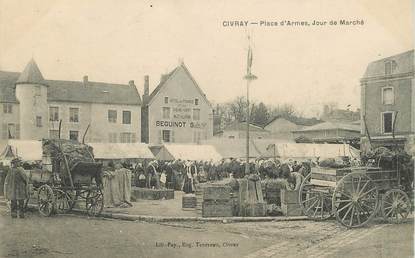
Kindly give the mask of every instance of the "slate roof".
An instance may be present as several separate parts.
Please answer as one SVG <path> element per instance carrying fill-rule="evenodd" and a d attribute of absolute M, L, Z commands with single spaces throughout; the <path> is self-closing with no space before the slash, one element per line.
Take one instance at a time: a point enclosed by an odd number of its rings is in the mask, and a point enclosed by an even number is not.
<path fill-rule="evenodd" d="M 223 129 L 223 131 L 245 131 L 246 129 L 246 122 L 243 122 L 235 121 L 233 122 Z M 249 129 L 250 131 L 263 132 L 267 133 L 269 131 L 262 128 L 251 123 L 249 125 Z"/>
<path fill-rule="evenodd" d="M 184 71 L 189 77 L 190 78 L 202 97 L 203 97 L 210 107 L 211 105 L 206 96 L 197 83 L 187 68 L 184 63 L 182 63 L 174 69 L 168 74 L 163 76 L 165 76 L 165 77 L 152 92 L 149 97 L 144 104 L 145 105 L 151 104 L 152 101 L 163 88 L 163 87 L 168 84 L 166 83 L 173 78 L 176 73 L 180 70 L 184 70 Z"/>
<path fill-rule="evenodd" d="M 23 71 L 20 75 L 16 82 L 16 84 L 30 83 L 31 84 L 40 84 L 45 85 L 45 81 L 41 72 L 34 59 L 31 59 Z"/>
<path fill-rule="evenodd" d="M 16 82 L 19 77 L 20 73 L 14 72 L 12 72 L 0 71 L 0 102 L 18 103 L 17 99 L 16 99 L 14 87 Z"/>
<path fill-rule="evenodd" d="M 322 122 L 322 121 L 315 118 L 311 118 L 295 117 L 288 117 L 280 115 L 276 115 L 278 116 L 275 116 L 263 127 L 267 126 L 272 123 L 276 120 L 281 118 L 293 123 L 297 125 L 306 126 L 310 126 L 315 125 Z"/>
<path fill-rule="evenodd" d="M 392 56 L 371 62 L 368 66 L 362 79 L 363 80 L 374 77 L 385 76 L 385 62 L 389 61 L 393 61 L 393 70 L 391 76 L 399 74 L 405 74 L 414 72 L 414 50 L 410 50 L 405 52 Z"/>
<path fill-rule="evenodd" d="M 44 84 L 48 86 L 48 101 L 65 102 L 97 103 L 110 104 L 141 105 L 141 99 L 136 87 L 128 85 L 88 81 L 86 84 L 80 81 L 48 80 L 44 80 L 43 76 L 40 78 L 35 65 L 29 63 L 24 72 L 21 73 L 0 71 L 0 102 L 5 102 L 18 103 L 15 93 L 15 84 L 24 82 Z"/>
<path fill-rule="evenodd" d="M 360 125 L 350 124 L 343 123 L 329 122 L 325 122 L 312 126 L 306 127 L 302 129 L 293 131 L 294 132 L 300 132 L 313 131 L 330 130 L 334 130 L 338 129 L 343 130 L 360 132 Z"/>

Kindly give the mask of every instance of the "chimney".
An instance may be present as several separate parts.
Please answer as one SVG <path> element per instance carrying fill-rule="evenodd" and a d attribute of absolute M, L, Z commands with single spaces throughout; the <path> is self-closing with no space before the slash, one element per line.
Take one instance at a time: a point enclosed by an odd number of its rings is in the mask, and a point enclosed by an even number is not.
<path fill-rule="evenodd" d="M 128 84 L 129 84 L 130 87 L 135 87 L 135 85 L 134 80 L 130 80 Z"/>
<path fill-rule="evenodd" d="M 148 96 L 149 94 L 149 77 L 150 76 L 146 75 L 144 77 L 144 96 Z"/>
<path fill-rule="evenodd" d="M 83 78 L 83 82 L 85 86 L 88 82 L 88 75 L 84 75 Z"/>

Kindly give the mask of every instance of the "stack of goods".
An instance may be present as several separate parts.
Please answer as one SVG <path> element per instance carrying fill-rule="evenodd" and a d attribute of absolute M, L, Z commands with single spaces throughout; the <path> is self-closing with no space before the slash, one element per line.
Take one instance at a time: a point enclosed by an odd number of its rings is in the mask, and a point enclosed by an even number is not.
<path fill-rule="evenodd" d="M 349 161 L 338 158 L 328 158 L 319 162 L 319 166 L 321 167 L 330 168 L 343 168 L 348 167 L 350 166 Z"/>
<path fill-rule="evenodd" d="M 197 207 L 196 206 L 197 203 L 195 194 L 185 194 L 182 198 L 182 209 L 185 210 L 190 209 L 188 210 L 193 210 Z"/>
<path fill-rule="evenodd" d="M 204 184 L 201 184 L 197 185 L 195 193 L 196 201 L 196 210 L 198 215 L 201 215 L 202 213 L 203 194 L 203 190 L 206 185 Z"/>
<path fill-rule="evenodd" d="M 164 200 L 170 199 L 174 199 L 174 190 L 172 189 L 152 189 L 146 188 L 132 187 L 132 197 L 137 200 L 137 199 L 154 200 L 159 200 L 166 199 Z"/>
<path fill-rule="evenodd" d="M 282 190 L 281 191 L 281 205 L 282 213 L 286 216 L 299 216 L 303 215 L 301 206 L 298 202 L 298 197 L 299 193 L 295 190 L 290 190 L 284 189 Z"/>
<path fill-rule="evenodd" d="M 264 195 L 264 198 L 268 204 L 275 204 L 279 206 L 280 206 L 281 202 L 280 197 L 280 193 L 281 189 L 286 189 L 288 185 L 288 183 L 286 179 L 278 178 L 276 179 L 267 179 L 262 181 L 261 183 Z"/>
<path fill-rule="evenodd" d="M 261 183 L 257 175 L 251 175 L 247 178 L 238 180 L 239 184 L 239 216 L 253 216 L 251 217 L 266 216 L 267 206 L 264 200 L 261 187 Z"/>
<path fill-rule="evenodd" d="M 224 185 L 209 185 L 204 188 L 203 192 L 202 215 L 204 217 L 231 217 L 233 214 L 233 204 L 230 198 L 232 197 L 230 195 L 231 191 L 231 187 Z"/>
<path fill-rule="evenodd" d="M 52 170 L 59 175 L 62 180 L 67 184 L 69 183 L 69 178 L 67 171 L 68 169 L 72 174 L 73 182 L 88 183 L 93 176 L 96 180 L 100 180 L 101 166 L 99 166 L 94 162 L 93 149 L 89 146 L 75 141 L 60 139 L 45 139 L 42 141 L 43 155 L 45 157 L 49 157 L 52 163 Z M 74 174 L 71 172 L 77 172 Z"/>

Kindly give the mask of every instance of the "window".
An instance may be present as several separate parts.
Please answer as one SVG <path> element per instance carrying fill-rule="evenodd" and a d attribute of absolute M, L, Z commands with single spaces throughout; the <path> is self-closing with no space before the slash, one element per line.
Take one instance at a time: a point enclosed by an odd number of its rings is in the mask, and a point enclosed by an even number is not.
<path fill-rule="evenodd" d="M 37 96 L 41 96 L 41 87 L 37 85 L 36 84 L 34 91 L 34 95 Z"/>
<path fill-rule="evenodd" d="M 8 125 L 7 123 L 6 130 L 6 137 L 3 138 L 7 139 L 17 139 L 16 126 L 15 124 L 9 123 Z"/>
<path fill-rule="evenodd" d="M 40 116 L 36 116 L 36 127 L 42 127 L 42 117 Z"/>
<path fill-rule="evenodd" d="M 167 104 L 169 103 L 169 98 L 168 97 L 164 97 L 164 103 Z"/>
<path fill-rule="evenodd" d="M 59 130 L 50 130 L 49 133 L 49 137 L 52 139 L 59 139 Z"/>
<path fill-rule="evenodd" d="M 200 109 L 193 109 L 193 120 L 200 120 Z"/>
<path fill-rule="evenodd" d="M 197 97 L 194 101 L 195 106 L 196 105 L 199 105 L 199 99 Z"/>
<path fill-rule="evenodd" d="M 386 87 L 382 88 L 382 104 L 387 105 L 393 105 L 394 103 L 394 89 L 391 87 Z"/>
<path fill-rule="evenodd" d="M 59 121 L 59 108 L 57 107 L 50 107 L 49 110 L 49 121 Z"/>
<path fill-rule="evenodd" d="M 382 113 L 382 127 L 383 133 L 387 134 L 388 133 L 392 133 L 393 129 L 393 122 L 394 118 L 393 116 L 394 112 L 386 112 Z"/>
<path fill-rule="evenodd" d="M 78 141 L 79 133 L 78 131 L 69 131 L 69 139 L 71 140 Z"/>
<path fill-rule="evenodd" d="M 12 113 L 12 109 L 13 105 L 10 103 L 4 103 L 3 106 L 3 113 L 7 113 L 11 114 Z"/>
<path fill-rule="evenodd" d="M 109 133 L 109 142 L 112 143 L 116 143 L 117 141 L 117 133 Z"/>
<path fill-rule="evenodd" d="M 162 136 L 163 142 L 167 142 L 167 143 L 171 142 L 171 131 L 169 130 L 163 130 L 162 132 Z"/>
<path fill-rule="evenodd" d="M 79 108 L 69 108 L 69 122 L 78 123 L 79 121 Z"/>
<path fill-rule="evenodd" d="M 123 124 L 131 124 L 131 111 L 123 111 Z"/>
<path fill-rule="evenodd" d="M 233 135 L 228 136 L 229 139 L 235 139 L 235 136 Z"/>
<path fill-rule="evenodd" d="M 128 133 L 120 133 L 120 142 L 123 143 L 132 143 L 136 142 L 136 135 L 135 133 L 131 133 L 127 132 Z"/>
<path fill-rule="evenodd" d="M 108 122 L 112 123 L 116 123 L 117 121 L 117 111 L 115 110 L 108 110 Z"/>
<path fill-rule="evenodd" d="M 163 119 L 170 119 L 170 107 L 163 107 L 162 110 L 163 113 L 162 114 Z"/>

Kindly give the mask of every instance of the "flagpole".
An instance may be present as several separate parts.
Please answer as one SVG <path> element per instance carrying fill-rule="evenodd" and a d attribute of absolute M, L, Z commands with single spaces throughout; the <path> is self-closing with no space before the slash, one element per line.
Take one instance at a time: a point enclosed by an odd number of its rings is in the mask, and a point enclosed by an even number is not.
<path fill-rule="evenodd" d="M 245 175 L 247 175 L 250 173 L 249 158 L 249 145 L 250 137 L 249 133 L 250 115 L 250 109 L 249 92 L 250 82 L 258 78 L 257 77 L 251 73 L 252 57 L 252 50 L 250 45 L 249 44 L 247 63 L 247 73 L 244 77 L 244 78 L 247 82 L 246 87 L 247 96 L 246 94 L 247 100 L 247 104 L 246 108 L 247 112 L 246 127 L 246 158 L 245 171 Z M 248 40 L 250 40 L 250 38 L 248 35 Z"/>

